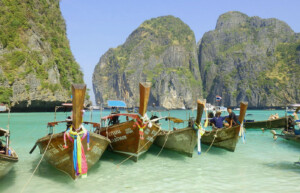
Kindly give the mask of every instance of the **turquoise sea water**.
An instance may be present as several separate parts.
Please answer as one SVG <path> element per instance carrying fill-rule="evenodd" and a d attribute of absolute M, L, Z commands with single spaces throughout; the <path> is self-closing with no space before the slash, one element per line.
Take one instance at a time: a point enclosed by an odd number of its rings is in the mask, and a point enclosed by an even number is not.
<path fill-rule="evenodd" d="M 253 130 L 247 130 L 245 144 L 240 140 L 234 153 L 212 147 L 208 153 L 204 154 L 208 147 L 202 144 L 202 155 L 197 155 L 196 148 L 193 159 L 171 151 L 165 150 L 158 156 L 160 149 L 153 145 L 147 153 L 143 155 L 137 163 L 129 160 L 118 167 L 117 165 L 126 158 L 107 151 L 96 165 L 88 171 L 88 177 L 74 181 L 65 174 L 57 170 L 43 160 L 25 191 L 29 193 L 70 192 L 195 192 L 300 192 L 300 166 L 294 165 L 294 162 L 299 160 L 300 152 L 300 145 L 283 139 L 273 140 L 272 135 L 269 131 Z M 10 121 L 11 135 L 11 145 L 19 155 L 19 161 L 14 167 L 9 174 L 0 180 L 0 193 L 20 192 L 36 167 L 41 157 L 38 147 L 30 156 L 29 152 L 36 140 L 47 133 L 46 123 L 54 120 L 54 113 L 12 113 Z M 254 114 L 247 117 L 249 119 L 264 120 L 268 118 L 270 114 L 279 113 L 280 116 L 284 116 L 284 111 L 254 111 L 248 110 L 246 114 Z M 196 112 L 181 110 L 171 111 L 169 115 L 185 119 L 189 116 L 195 116 Z M 0 114 L 0 125 L 5 128 L 7 124 L 7 114 Z M 100 122 L 100 112 L 96 110 L 93 114 L 93 121 Z M 68 114 L 58 113 L 57 120 L 64 120 Z M 90 121 L 90 114 L 86 111 L 85 120 Z M 110 111 L 103 111 L 102 116 L 107 115 Z M 169 112 L 161 112 L 162 116 L 166 116 Z M 174 126 L 178 128 L 186 126 L 179 124 Z M 167 121 L 162 127 L 168 128 Z M 148 112 L 149 117 L 152 114 Z"/>

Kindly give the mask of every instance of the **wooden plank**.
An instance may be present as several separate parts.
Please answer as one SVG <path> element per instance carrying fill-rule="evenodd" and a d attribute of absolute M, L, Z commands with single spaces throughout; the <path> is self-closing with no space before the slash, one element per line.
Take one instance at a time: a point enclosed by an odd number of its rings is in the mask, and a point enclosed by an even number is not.
<path fill-rule="evenodd" d="M 204 108 L 204 102 L 198 99 L 197 102 L 197 114 L 196 123 L 199 125 L 201 121 L 202 116 Z"/>
<path fill-rule="evenodd" d="M 147 110 L 147 107 L 149 99 L 151 83 L 146 82 L 144 83 L 139 83 L 140 95 L 140 99 L 139 114 L 143 117 Z"/>
<path fill-rule="evenodd" d="M 86 85 L 84 84 L 73 84 L 72 87 L 72 93 L 73 97 L 72 102 L 73 106 L 72 110 L 73 110 L 72 114 L 73 118 L 73 127 L 76 131 L 78 129 L 82 122 L 83 118 L 82 116 L 83 114 L 82 110 L 83 110 L 84 101 L 85 97 L 86 89 Z"/>
<path fill-rule="evenodd" d="M 248 105 L 248 102 L 241 102 L 240 105 L 240 109 L 239 122 L 242 123 L 244 119 Z"/>

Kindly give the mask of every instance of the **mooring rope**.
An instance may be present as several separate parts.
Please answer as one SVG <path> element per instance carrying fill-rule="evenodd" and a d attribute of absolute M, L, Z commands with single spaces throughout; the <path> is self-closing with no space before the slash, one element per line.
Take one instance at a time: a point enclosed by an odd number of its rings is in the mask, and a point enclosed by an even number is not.
<path fill-rule="evenodd" d="M 29 184 L 32 179 L 33 176 L 36 171 L 41 163 L 48 149 L 50 143 L 54 134 L 52 133 L 48 143 L 44 152 L 38 164 L 34 170 L 26 184 L 24 186 L 22 190 L 21 189 L 21 193 L 23 193 L 26 188 Z"/>
<path fill-rule="evenodd" d="M 157 158 L 159 156 L 163 149 L 168 139 L 168 137 L 171 132 L 171 130 L 169 130 L 166 136 L 165 142 L 164 143 L 160 151 L 157 155 Z"/>
<path fill-rule="evenodd" d="M 217 136 L 218 130 L 216 130 L 216 134 L 215 132 L 214 138 L 212 142 L 207 150 L 204 154 L 205 155 L 211 148 Z"/>
<path fill-rule="evenodd" d="M 117 163 L 117 167 L 118 167 L 125 162 L 134 156 L 135 155 L 133 155 L 129 156 L 129 157 L 125 159 L 121 162 L 118 164 Z M 150 141 L 149 139 L 148 142 L 143 145 L 138 151 L 137 153 L 139 153 Z M 155 135 L 151 137 L 152 139 L 160 132 L 160 128 L 159 130 Z"/>

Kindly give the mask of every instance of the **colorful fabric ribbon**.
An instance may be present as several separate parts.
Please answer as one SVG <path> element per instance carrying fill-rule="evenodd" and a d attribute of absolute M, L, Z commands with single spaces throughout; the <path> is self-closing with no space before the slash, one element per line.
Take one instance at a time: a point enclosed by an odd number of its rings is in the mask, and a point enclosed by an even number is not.
<path fill-rule="evenodd" d="M 197 129 L 197 143 L 198 155 L 202 154 L 201 153 L 201 137 L 205 132 L 205 131 L 202 127 L 201 122 L 199 126 L 196 122 L 195 122 L 193 126 L 194 129 Z"/>
<path fill-rule="evenodd" d="M 73 142 L 73 165 L 75 172 L 77 176 L 81 174 L 86 174 L 88 170 L 88 168 L 85 154 L 84 149 L 82 144 L 82 140 L 84 140 L 86 136 L 87 138 L 87 146 L 88 150 L 90 149 L 89 146 L 89 132 L 82 126 L 81 125 L 82 131 L 78 132 L 74 131 L 71 129 L 65 132 L 64 135 L 64 143 L 65 143 L 64 147 L 67 148 L 69 147 L 66 144 L 66 138 L 67 136 L 69 140 Z"/>
<path fill-rule="evenodd" d="M 138 126 L 139 130 L 140 139 L 144 140 L 144 130 L 147 125 L 147 123 L 145 123 L 142 127 L 139 123 L 139 121 L 137 121 L 136 120 L 135 125 Z"/>
<path fill-rule="evenodd" d="M 243 121 L 240 125 L 239 135 L 242 139 L 244 144 L 245 144 L 245 133 L 243 123 Z"/>

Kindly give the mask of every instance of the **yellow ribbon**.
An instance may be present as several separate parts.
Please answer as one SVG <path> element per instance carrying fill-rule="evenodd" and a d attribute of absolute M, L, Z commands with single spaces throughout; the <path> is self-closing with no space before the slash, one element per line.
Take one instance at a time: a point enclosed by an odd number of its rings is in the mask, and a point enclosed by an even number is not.
<path fill-rule="evenodd" d="M 82 150 L 81 150 L 82 148 L 81 137 L 79 136 L 85 133 L 85 131 L 83 130 L 80 132 L 79 133 L 75 131 L 74 133 L 72 130 L 70 130 L 70 134 L 74 136 L 76 135 L 77 137 L 77 159 L 78 169 L 78 173 L 82 174 L 80 173 L 82 173 L 81 160 Z"/>
<path fill-rule="evenodd" d="M 206 104 L 206 102 L 204 102 L 204 108 L 206 119 L 204 126 L 206 128 L 208 125 L 209 119 L 208 121 L 208 116 L 207 111 L 205 106 Z"/>
<path fill-rule="evenodd" d="M 202 135 L 206 132 L 205 131 L 202 127 L 200 122 L 200 125 L 195 122 L 195 123 L 197 126 L 199 130 L 201 136 L 204 136 Z"/>

